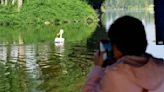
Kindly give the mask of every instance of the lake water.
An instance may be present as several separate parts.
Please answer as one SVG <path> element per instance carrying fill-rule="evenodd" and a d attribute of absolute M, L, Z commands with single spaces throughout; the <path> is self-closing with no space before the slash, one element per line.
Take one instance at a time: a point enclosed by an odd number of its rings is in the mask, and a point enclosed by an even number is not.
<path fill-rule="evenodd" d="M 0 27 L 1 32 L 0 33 L 0 74 L 1 72 L 0 79 L 0 92 L 80 92 L 81 86 L 82 86 L 87 75 L 92 65 L 93 61 L 93 54 L 97 48 L 97 44 L 98 40 L 106 36 L 101 28 L 95 24 L 91 24 L 89 25 L 81 23 L 82 24 L 67 24 L 60 26 L 55 26 L 51 25 L 45 26 L 40 26 L 16 27 Z M 149 44 L 147 51 L 160 58 L 164 58 L 164 46 L 155 46 L 155 30 L 153 14 L 146 12 L 109 12 L 106 19 L 107 20 L 107 25 L 110 25 L 114 20 L 120 16 L 127 14 L 138 17 L 140 19 L 141 19 L 145 26 L 148 40 Z M 55 46 L 53 41 L 56 35 L 60 28 L 64 28 L 64 33 L 63 38 L 65 38 L 65 42 L 63 46 Z"/>

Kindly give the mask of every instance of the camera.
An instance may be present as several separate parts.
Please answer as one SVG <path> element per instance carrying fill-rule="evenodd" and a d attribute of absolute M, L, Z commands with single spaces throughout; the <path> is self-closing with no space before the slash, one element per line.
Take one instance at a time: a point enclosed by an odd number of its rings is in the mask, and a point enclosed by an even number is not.
<path fill-rule="evenodd" d="M 112 46 L 110 41 L 106 39 L 102 39 L 104 40 L 100 40 L 99 47 L 100 54 L 101 52 L 103 55 L 103 62 L 104 62 L 102 66 L 103 67 L 105 67 L 112 64 L 111 59 L 112 61 L 112 55 L 113 57 L 112 52 Z"/>

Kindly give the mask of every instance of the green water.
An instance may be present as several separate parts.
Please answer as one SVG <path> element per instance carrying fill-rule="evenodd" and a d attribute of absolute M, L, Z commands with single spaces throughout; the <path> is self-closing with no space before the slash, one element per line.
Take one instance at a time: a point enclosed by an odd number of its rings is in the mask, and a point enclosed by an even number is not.
<path fill-rule="evenodd" d="M 74 92 L 78 92 L 82 85 L 85 77 L 88 72 L 88 70 L 91 65 L 92 57 L 91 57 L 93 53 L 92 50 L 88 50 L 86 43 L 88 37 L 93 33 L 95 29 L 97 24 L 79 24 L 75 23 L 77 24 L 73 24 L 58 26 L 54 26 L 50 25 L 44 26 L 37 26 L 33 25 L 24 27 L 21 26 L 17 27 L 16 26 L 12 27 L 0 27 L 1 32 L 0 33 L 0 74 L 1 72 L 0 79 L 0 92 Z M 65 40 L 64 45 L 60 46 L 55 46 L 54 40 L 60 28 L 64 29 L 63 37 Z"/>

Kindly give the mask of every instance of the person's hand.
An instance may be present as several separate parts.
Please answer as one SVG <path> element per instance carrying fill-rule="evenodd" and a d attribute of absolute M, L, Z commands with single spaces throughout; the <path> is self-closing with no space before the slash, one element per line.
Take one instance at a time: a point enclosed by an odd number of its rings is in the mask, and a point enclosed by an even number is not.
<path fill-rule="evenodd" d="M 101 52 L 98 51 L 100 50 L 97 50 L 94 56 L 94 61 L 95 65 L 101 66 L 102 68 L 103 62 L 103 53 Z"/>

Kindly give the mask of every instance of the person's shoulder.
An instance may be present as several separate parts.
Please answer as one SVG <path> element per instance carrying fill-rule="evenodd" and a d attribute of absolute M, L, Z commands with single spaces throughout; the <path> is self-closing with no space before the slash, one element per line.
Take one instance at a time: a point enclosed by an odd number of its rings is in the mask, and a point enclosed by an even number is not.
<path fill-rule="evenodd" d="M 127 79 L 131 79 L 132 76 L 133 78 L 133 73 L 131 71 L 131 66 L 130 66 L 126 64 L 123 63 L 125 62 L 119 61 L 113 64 L 114 65 L 108 66 L 105 70 L 105 75 L 109 77 L 109 78 L 114 77 L 120 76 L 120 78 Z"/>
<path fill-rule="evenodd" d="M 146 52 L 145 57 L 147 57 L 149 62 L 152 62 L 159 66 L 164 66 L 164 59 L 160 58 L 158 58 L 148 53 L 147 54 Z"/>
<path fill-rule="evenodd" d="M 117 62 L 107 67 L 105 71 L 107 73 L 117 73 L 121 74 L 127 70 L 128 70 L 128 66 L 126 66 L 123 62 L 119 61 L 117 61 Z"/>
<path fill-rule="evenodd" d="M 159 66 L 163 66 L 164 68 L 164 59 L 160 58 L 159 58 L 152 56 L 152 61 Z"/>
<path fill-rule="evenodd" d="M 159 57 L 153 56 L 153 55 L 149 53 L 145 53 L 145 56 L 149 58 L 151 58 L 155 61 L 161 62 L 164 61 L 162 58 L 157 58 Z"/>

